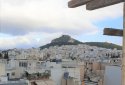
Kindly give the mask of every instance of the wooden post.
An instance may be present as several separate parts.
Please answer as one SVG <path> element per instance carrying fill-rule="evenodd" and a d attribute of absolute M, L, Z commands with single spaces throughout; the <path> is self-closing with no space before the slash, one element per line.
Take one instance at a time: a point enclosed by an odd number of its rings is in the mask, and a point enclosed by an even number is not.
<path fill-rule="evenodd" d="M 123 52 L 122 65 L 122 85 L 125 85 L 125 0 L 124 1 L 123 14 L 123 46 L 122 50 L 123 48 Z"/>

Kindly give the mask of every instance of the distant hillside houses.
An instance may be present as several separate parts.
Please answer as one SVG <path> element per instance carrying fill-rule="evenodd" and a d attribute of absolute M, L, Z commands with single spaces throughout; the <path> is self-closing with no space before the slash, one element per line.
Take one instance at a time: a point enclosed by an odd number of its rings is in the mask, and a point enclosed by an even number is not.
<path fill-rule="evenodd" d="M 119 58 L 119 60 L 122 56 L 122 50 L 112 49 L 108 49 L 94 46 L 90 46 L 85 44 L 81 44 L 77 45 L 70 45 L 56 46 L 47 48 L 40 50 L 40 48 L 24 49 L 13 49 L 6 51 L 8 53 L 4 54 L 4 52 L 1 52 L 1 57 L 4 58 L 6 57 L 7 58 L 6 56 L 8 56 L 8 59 L 29 59 L 44 60 L 48 60 L 57 58 L 60 59 L 66 59 L 70 58 L 71 59 L 83 60 L 98 61 L 98 62 L 107 61 L 111 59 L 109 58 Z"/>

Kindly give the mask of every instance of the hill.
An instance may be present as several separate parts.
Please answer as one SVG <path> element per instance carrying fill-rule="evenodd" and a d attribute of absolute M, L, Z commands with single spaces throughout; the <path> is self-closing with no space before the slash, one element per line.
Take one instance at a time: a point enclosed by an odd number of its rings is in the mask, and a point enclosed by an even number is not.
<path fill-rule="evenodd" d="M 102 47 L 103 48 L 112 49 L 117 48 L 118 50 L 122 50 L 122 46 L 111 43 L 105 42 L 85 42 L 85 44 L 92 46 Z"/>
<path fill-rule="evenodd" d="M 83 44 L 83 43 L 70 37 L 69 35 L 62 35 L 62 36 L 51 41 L 51 43 L 45 45 L 40 47 L 41 49 L 48 48 L 52 46 L 56 46 L 69 45 L 74 45 Z"/>
<path fill-rule="evenodd" d="M 72 38 L 68 35 L 63 35 L 60 37 L 52 40 L 51 43 L 45 45 L 40 47 L 40 49 L 48 48 L 52 46 L 57 46 L 68 45 L 72 45 L 85 44 L 92 46 L 102 47 L 103 48 L 112 49 L 117 48 L 119 50 L 123 49 L 121 48 L 123 47 L 112 43 L 104 42 L 86 42 L 84 43 Z"/>

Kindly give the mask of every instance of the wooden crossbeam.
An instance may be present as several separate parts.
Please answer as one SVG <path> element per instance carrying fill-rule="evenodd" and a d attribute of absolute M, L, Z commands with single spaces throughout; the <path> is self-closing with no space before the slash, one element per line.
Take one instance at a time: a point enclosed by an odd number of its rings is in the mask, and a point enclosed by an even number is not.
<path fill-rule="evenodd" d="M 72 0 L 68 2 L 68 7 L 71 8 L 79 7 L 79 6 L 87 4 L 86 5 L 86 9 L 88 10 L 92 10 L 104 7 L 116 4 L 122 2 L 124 2 L 124 0 Z"/>
<path fill-rule="evenodd" d="M 103 34 L 105 35 L 116 36 L 123 36 L 123 30 L 119 29 L 108 28 L 104 28 Z"/>
<path fill-rule="evenodd" d="M 89 2 L 89 1 L 93 1 L 91 0 L 72 0 L 68 2 L 68 7 L 70 8 L 74 8 L 85 4 Z"/>
<path fill-rule="evenodd" d="M 122 2 L 124 2 L 124 0 L 94 0 L 90 1 L 90 2 L 86 4 L 86 9 L 88 10 L 92 10 L 100 8 L 105 7 L 116 4 Z"/>

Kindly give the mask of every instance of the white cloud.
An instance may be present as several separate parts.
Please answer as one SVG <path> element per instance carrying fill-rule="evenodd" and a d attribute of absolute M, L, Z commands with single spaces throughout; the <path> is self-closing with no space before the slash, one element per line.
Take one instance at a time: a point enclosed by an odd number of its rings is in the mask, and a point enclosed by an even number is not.
<path fill-rule="evenodd" d="M 47 43 L 50 43 L 52 39 L 56 38 L 56 37 L 61 35 L 61 33 L 54 33 L 50 34 L 44 33 L 39 33 L 41 32 L 37 33 L 33 32 L 34 33 L 30 33 L 26 35 L 22 36 L 15 36 L 5 35 L 7 34 L 3 35 L 5 34 L 1 35 L 5 37 L 0 37 L 0 49 L 5 49 L 20 48 L 30 48 L 35 46 L 36 47 L 42 46 L 43 45 Z"/>
<path fill-rule="evenodd" d="M 98 21 L 110 18 L 115 18 L 121 16 L 122 16 L 122 6 L 121 4 L 113 6 L 103 9 L 101 9 L 93 11 L 87 11 L 85 10 L 85 6 L 82 6 L 78 8 L 72 9 L 67 7 L 68 0 L 1 0 L 2 5 L 1 6 L 1 10 L 0 19 L 4 22 L 13 23 L 13 25 L 18 25 L 24 27 L 25 29 L 20 28 L 16 28 L 20 30 L 29 32 L 34 31 L 44 31 L 48 32 L 49 29 L 51 32 L 51 30 L 55 32 L 62 32 L 69 33 L 70 31 L 74 34 L 89 32 L 90 33 L 99 29 L 97 29 L 98 27 L 94 25 L 93 26 L 93 22 L 98 22 Z M 46 29 L 48 28 L 48 30 L 47 31 Z M 10 29 L 13 30 L 13 28 Z M 82 30 L 84 31 L 81 31 Z M 76 33 L 77 32 L 79 33 Z"/>

